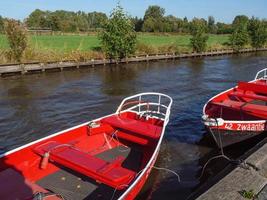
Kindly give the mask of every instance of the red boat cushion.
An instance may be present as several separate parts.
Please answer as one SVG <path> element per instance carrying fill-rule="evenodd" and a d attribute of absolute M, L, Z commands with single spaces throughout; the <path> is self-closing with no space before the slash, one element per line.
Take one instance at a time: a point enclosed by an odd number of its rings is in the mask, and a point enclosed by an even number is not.
<path fill-rule="evenodd" d="M 122 158 L 118 158 L 114 161 L 110 163 L 99 158 L 92 156 L 85 152 L 83 152 L 73 147 L 53 141 L 50 141 L 35 148 L 34 151 L 39 154 L 43 156 L 45 152 L 50 152 L 50 158 L 49 156 L 50 161 L 53 161 L 66 167 L 85 175 L 105 184 L 118 189 L 124 189 L 130 182 L 135 176 L 135 172 L 128 169 L 122 167 L 121 164 L 123 160 Z"/>
<path fill-rule="evenodd" d="M 212 102 L 212 104 L 213 104 L 229 108 L 233 109 L 240 110 L 248 112 L 252 114 L 254 113 L 255 114 L 261 115 L 266 117 L 267 115 L 267 106 L 261 105 L 252 104 L 244 102 L 239 101 L 225 100 L 222 102 Z"/>
<path fill-rule="evenodd" d="M 254 83 L 243 82 L 239 82 L 238 84 L 238 88 L 242 90 L 248 91 L 252 91 L 258 93 L 267 94 L 267 85 L 260 84 Z"/>
<path fill-rule="evenodd" d="M 142 145 L 154 145 L 154 143 L 150 140 L 144 137 L 141 137 L 137 135 L 135 135 L 131 133 L 127 133 L 123 131 L 117 131 L 116 133 L 118 137 L 123 139 L 129 141 Z"/>
<path fill-rule="evenodd" d="M 237 97 L 240 97 L 252 99 L 258 100 L 267 101 L 267 96 L 253 94 L 249 94 L 241 92 L 234 92 L 230 94 Z"/>
<path fill-rule="evenodd" d="M 148 123 L 133 119 L 127 117 L 125 116 L 113 115 L 100 120 L 103 122 L 109 124 L 114 127 L 133 132 L 140 135 L 145 136 L 149 138 L 158 139 L 160 136 L 162 131 L 162 127 L 158 126 Z"/>
<path fill-rule="evenodd" d="M 28 180 L 22 175 L 17 171 L 11 168 L 9 168 L 5 170 L 0 172 L 0 183 L 1 187 L 0 192 L 0 199 L 3 200 L 12 200 L 16 199 L 23 200 L 28 200 L 33 199 L 35 193 L 40 192 L 45 193 L 49 192 L 48 191 L 36 184 Z M 50 195 L 45 198 L 47 200 L 58 200 L 62 198 L 60 198 L 54 195 Z"/>

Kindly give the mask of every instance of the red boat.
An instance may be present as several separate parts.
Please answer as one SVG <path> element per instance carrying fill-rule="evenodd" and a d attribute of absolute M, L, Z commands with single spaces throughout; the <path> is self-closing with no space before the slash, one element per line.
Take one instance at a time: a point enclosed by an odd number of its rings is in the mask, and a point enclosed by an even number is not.
<path fill-rule="evenodd" d="M 237 86 L 219 94 L 210 99 L 205 105 L 203 109 L 203 120 L 205 125 L 208 129 L 219 147 L 225 147 L 245 140 L 258 135 L 266 130 L 267 110 L 267 68 L 258 72 L 254 80 L 249 82 L 238 82 Z"/>
<path fill-rule="evenodd" d="M 0 195 L 0 200 L 21 200 L 40 199 L 47 200 L 70 199 L 134 199 L 141 190 L 151 171 L 157 158 L 165 130 L 165 128 L 169 120 L 170 110 L 172 104 L 172 100 L 169 96 L 158 93 L 142 93 L 124 99 L 115 113 L 74 127 L 54 134 L 5 153 L 0 156 L 0 182 L 1 186 Z"/>

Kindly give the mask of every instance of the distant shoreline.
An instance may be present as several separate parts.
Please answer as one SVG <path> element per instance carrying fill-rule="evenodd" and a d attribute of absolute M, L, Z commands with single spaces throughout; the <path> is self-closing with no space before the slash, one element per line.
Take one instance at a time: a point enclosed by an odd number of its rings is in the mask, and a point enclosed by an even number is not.
<path fill-rule="evenodd" d="M 202 57 L 215 56 L 230 55 L 240 53 L 249 53 L 254 52 L 267 51 L 267 48 L 262 48 L 256 49 L 249 48 L 245 49 L 242 49 L 238 52 L 234 51 L 230 49 L 215 51 L 211 51 L 199 53 L 190 53 L 182 54 L 168 53 L 164 54 L 144 55 L 135 56 L 119 60 L 105 59 L 93 59 L 81 62 L 76 61 L 72 60 L 61 62 L 34 62 L 30 63 L 12 64 L 6 64 L 0 65 L 0 76 L 3 76 L 21 74 L 21 75 L 39 72 L 54 71 L 62 71 L 65 69 L 69 69 L 71 68 L 76 69 L 88 67 L 94 67 L 97 65 L 104 65 L 121 64 L 139 62 L 145 62 L 163 60 L 177 59 L 190 58 L 197 58 Z"/>

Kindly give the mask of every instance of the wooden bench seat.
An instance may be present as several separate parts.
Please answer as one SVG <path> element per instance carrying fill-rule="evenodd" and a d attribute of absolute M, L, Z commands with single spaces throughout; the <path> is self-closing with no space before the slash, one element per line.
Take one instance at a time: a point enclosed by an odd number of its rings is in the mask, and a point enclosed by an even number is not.
<path fill-rule="evenodd" d="M 117 189 L 124 189 L 130 182 L 134 178 L 136 173 L 128 169 L 122 167 L 121 165 L 124 159 L 123 157 L 118 157 L 112 162 L 108 162 L 99 158 L 92 156 L 85 152 L 79 150 L 70 146 L 53 141 L 50 141 L 35 148 L 34 151 L 42 156 L 48 151 L 50 155 L 49 160 L 59 164 L 80 173 L 105 184 Z"/>

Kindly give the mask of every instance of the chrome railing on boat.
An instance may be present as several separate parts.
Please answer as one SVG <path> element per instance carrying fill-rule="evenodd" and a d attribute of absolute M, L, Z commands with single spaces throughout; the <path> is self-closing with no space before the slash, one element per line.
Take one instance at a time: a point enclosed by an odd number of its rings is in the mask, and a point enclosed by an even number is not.
<path fill-rule="evenodd" d="M 160 93 L 148 92 L 150 93 L 142 93 L 131 96 L 124 99 L 123 100 L 118 108 L 116 112 L 116 114 L 120 114 L 122 112 L 129 111 L 137 113 L 140 116 L 145 116 L 153 118 L 157 118 L 163 120 L 165 125 L 169 122 L 170 109 L 173 101 L 171 97 L 167 95 Z"/>
<path fill-rule="evenodd" d="M 264 69 L 263 69 L 257 72 L 257 73 L 254 80 L 259 80 L 260 79 L 267 80 L 267 68 L 266 68 Z"/>

